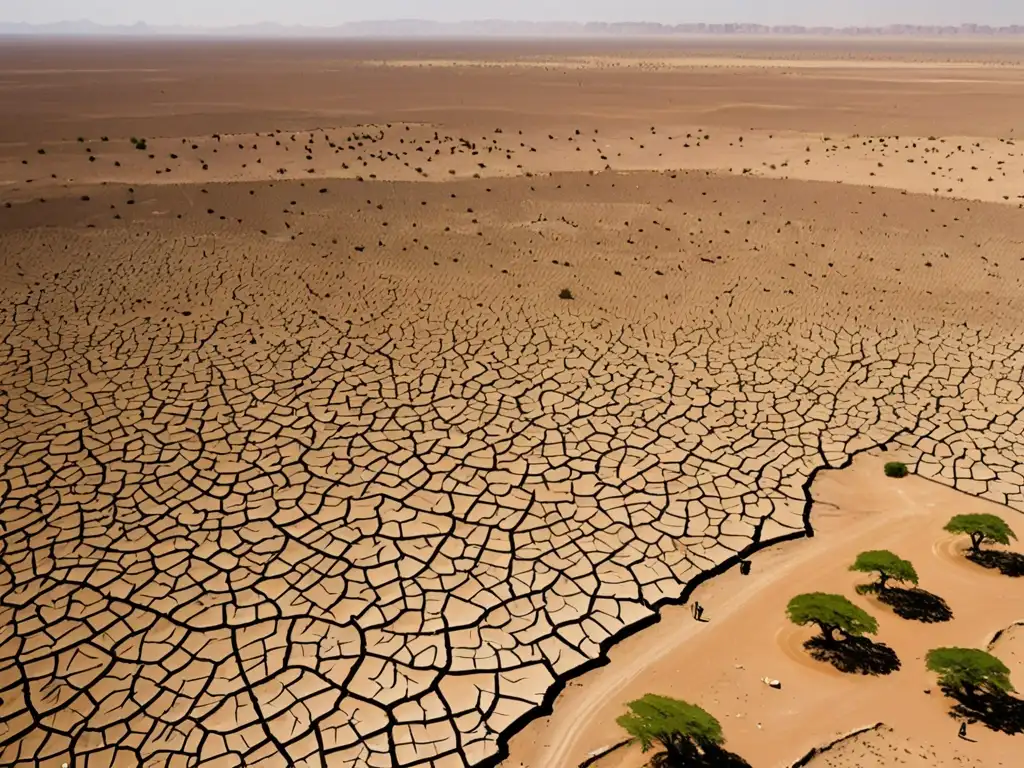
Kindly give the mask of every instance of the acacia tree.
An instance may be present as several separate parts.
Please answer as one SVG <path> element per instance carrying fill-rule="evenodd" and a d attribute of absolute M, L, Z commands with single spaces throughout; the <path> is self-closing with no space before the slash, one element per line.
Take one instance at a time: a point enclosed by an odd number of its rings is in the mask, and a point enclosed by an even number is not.
<path fill-rule="evenodd" d="M 1002 518 L 989 514 L 967 514 L 954 516 L 944 527 L 945 531 L 956 534 L 966 534 L 970 536 L 972 552 L 976 554 L 980 552 L 980 545 L 984 542 L 988 542 L 1009 545 L 1011 539 L 1017 539 L 1015 534 Z"/>
<path fill-rule="evenodd" d="M 661 745 L 665 750 L 652 760 L 652 765 L 673 766 L 682 766 L 693 760 L 695 756 L 724 743 L 724 739 L 719 721 L 700 707 L 683 701 L 648 693 L 644 697 L 626 704 L 630 712 L 617 718 L 617 723 L 632 737 L 640 742 L 643 751 L 647 752 L 655 743 Z"/>
<path fill-rule="evenodd" d="M 875 591 L 884 591 L 889 580 L 917 585 L 919 581 L 916 571 L 911 563 L 886 550 L 874 550 L 860 553 L 848 570 L 852 571 L 877 574 L 878 581 L 871 585 L 862 585 L 857 588 L 858 592 Z"/>
<path fill-rule="evenodd" d="M 930 650 L 926 656 L 925 662 L 928 670 L 938 673 L 940 686 L 953 693 L 971 696 L 981 691 L 993 694 L 1006 694 L 1015 691 L 1009 679 L 1009 670 L 1004 663 L 994 656 L 982 650 L 965 648 L 949 647 Z"/>
<path fill-rule="evenodd" d="M 787 607 L 787 617 L 795 624 L 802 626 L 813 623 L 818 626 L 825 641 L 829 643 L 836 642 L 835 632 L 839 631 L 846 638 L 868 634 L 876 634 L 878 629 L 877 621 L 868 613 L 840 595 L 819 592 L 798 595 L 791 599 Z"/>

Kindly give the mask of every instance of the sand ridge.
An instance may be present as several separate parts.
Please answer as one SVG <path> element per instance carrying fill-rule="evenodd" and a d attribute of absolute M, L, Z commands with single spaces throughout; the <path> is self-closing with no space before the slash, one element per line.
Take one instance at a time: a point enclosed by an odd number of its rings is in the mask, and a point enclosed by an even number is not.
<path fill-rule="evenodd" d="M 651 125 L 642 129 L 596 128 L 593 115 L 585 115 L 572 130 L 510 131 L 497 127 L 482 133 L 457 132 L 429 124 L 367 124 L 296 132 L 277 129 L 264 134 L 216 134 L 201 137 L 165 138 L 143 137 L 144 144 L 106 137 L 40 144 L 34 150 L 26 144 L 0 146 L 0 198 L 7 204 L 29 204 L 100 184 L 186 184 L 295 179 L 346 178 L 373 181 L 449 181 L 454 179 L 520 176 L 566 172 L 702 170 L 746 176 L 838 182 L 1024 206 L 1024 150 L 1011 138 L 826 135 L 759 130 L 723 131 L 702 126 Z M 715 113 L 772 109 L 771 104 L 719 104 L 705 116 L 712 119 Z"/>

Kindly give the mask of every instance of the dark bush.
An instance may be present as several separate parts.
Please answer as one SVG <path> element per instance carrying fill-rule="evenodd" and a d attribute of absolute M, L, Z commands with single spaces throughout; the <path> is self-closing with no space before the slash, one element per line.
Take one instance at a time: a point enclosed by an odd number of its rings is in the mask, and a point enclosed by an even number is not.
<path fill-rule="evenodd" d="M 906 477 L 909 473 L 907 466 L 901 462 L 887 462 L 884 466 L 884 471 L 887 476 L 893 478 L 901 478 Z"/>

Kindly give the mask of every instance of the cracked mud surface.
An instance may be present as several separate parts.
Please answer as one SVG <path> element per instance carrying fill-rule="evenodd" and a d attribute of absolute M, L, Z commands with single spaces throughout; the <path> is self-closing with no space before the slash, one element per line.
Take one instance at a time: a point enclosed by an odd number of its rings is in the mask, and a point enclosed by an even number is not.
<path fill-rule="evenodd" d="M 497 760 L 504 740 L 566 680 L 699 577 L 757 543 L 805 532 L 806 482 L 816 468 L 842 465 L 855 451 L 892 444 L 916 458 L 914 471 L 970 493 L 1024 510 L 1024 344 L 1020 338 L 1023 225 L 1014 206 L 795 181 L 611 172 L 393 185 L 349 180 L 118 185 L 76 190 L 0 211 L 0 764 L 91 766 L 470 766 Z"/>
<path fill-rule="evenodd" d="M 648 617 L 659 602 L 679 597 L 688 582 L 757 542 L 804 531 L 804 484 L 814 468 L 839 465 L 856 450 L 891 442 L 918 452 L 917 472 L 986 498 L 1023 508 L 1024 350 L 1012 333 L 952 325 L 937 318 L 850 326 L 842 304 L 819 317 L 795 317 L 747 287 L 746 316 L 704 313 L 685 277 L 674 278 L 674 312 L 605 310 L 598 301 L 560 302 L 536 284 L 543 268 L 521 259 L 529 290 L 452 269 L 428 280 L 432 262 L 390 252 L 329 259 L 291 241 L 159 237 L 128 224 L 89 236 L 64 230 L 8 232 L 0 359 L 2 447 L 0 613 L 4 764 L 26 765 L 74 756 L 77 764 L 470 766 L 498 754 L 500 736 L 539 705 L 557 681 L 600 655 L 602 643 Z M 393 231 L 412 235 L 421 192 L 413 185 L 397 200 Z M 53 256 L 44 268 L 23 262 L 26 247 Z M 493 233 L 498 249 L 517 234 L 513 226 Z M 830 296 L 839 302 L 846 282 L 834 277 Z M 331 310 L 318 296 L 345 296 Z"/>

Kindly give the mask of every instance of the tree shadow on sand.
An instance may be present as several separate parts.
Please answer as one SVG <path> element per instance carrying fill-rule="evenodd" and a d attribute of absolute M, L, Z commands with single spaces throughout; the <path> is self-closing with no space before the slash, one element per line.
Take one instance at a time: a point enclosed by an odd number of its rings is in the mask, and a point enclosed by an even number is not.
<path fill-rule="evenodd" d="M 718 746 L 707 746 L 702 753 L 694 749 L 684 756 L 673 757 L 664 752 L 655 756 L 649 764 L 653 768 L 751 768 L 750 764 L 744 759 L 738 755 Z"/>
<path fill-rule="evenodd" d="M 881 591 L 876 594 L 877 599 L 882 603 L 892 608 L 895 614 L 901 618 L 928 623 L 936 623 L 949 621 L 953 618 L 953 614 L 947 603 L 939 596 L 919 588 L 908 589 L 892 587 Z"/>
<path fill-rule="evenodd" d="M 1014 552 L 991 550 L 983 550 L 968 553 L 967 559 L 983 567 L 994 570 L 998 570 L 1003 575 L 1016 578 L 1024 576 L 1024 555 Z"/>
<path fill-rule="evenodd" d="M 804 647 L 815 660 L 829 663 L 841 672 L 869 675 L 887 675 L 900 669 L 901 663 L 894 650 L 882 643 L 875 643 L 864 637 L 851 637 L 841 641 L 830 642 L 819 636 L 812 638 L 805 643 Z"/>
<path fill-rule="evenodd" d="M 970 694 L 943 688 L 944 693 L 958 702 L 950 711 L 950 715 L 955 718 L 979 721 L 990 729 L 1012 735 L 1024 733 L 1024 701 L 1006 693 L 981 691 Z"/>

